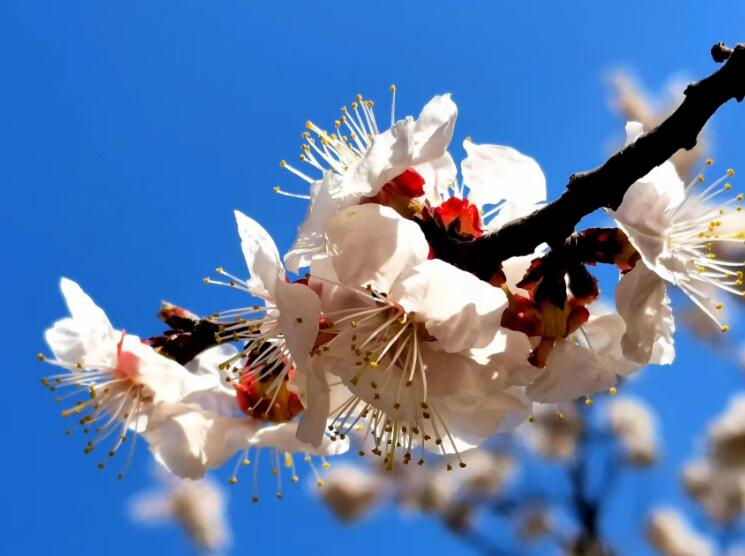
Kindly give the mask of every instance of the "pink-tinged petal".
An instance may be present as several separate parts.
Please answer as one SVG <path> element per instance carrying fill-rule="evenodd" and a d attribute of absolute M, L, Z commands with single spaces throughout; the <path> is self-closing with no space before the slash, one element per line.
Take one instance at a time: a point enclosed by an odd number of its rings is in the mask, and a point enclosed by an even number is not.
<path fill-rule="evenodd" d="M 401 305 L 406 311 L 415 313 L 415 319 L 424 322 L 427 331 L 437 339 L 437 347 L 449 352 L 458 352 L 485 347 L 493 341 L 500 328 L 502 313 L 506 305 L 506 296 L 500 288 L 496 288 L 472 275 L 438 259 L 421 262 L 394 284 L 390 292 L 390 299 Z"/>
<path fill-rule="evenodd" d="M 205 411 L 195 404 L 165 403 L 156 404 L 151 414 L 148 425 L 144 435 L 156 460 L 173 473 L 182 478 L 201 479 L 207 470 L 219 467 L 238 451 L 250 446 L 253 438 L 257 431 L 257 422 L 247 418 L 228 419 L 213 413 Z"/>
<path fill-rule="evenodd" d="M 342 283 L 352 287 L 371 286 L 379 291 L 387 292 L 402 272 L 427 258 L 429 251 L 429 246 L 419 226 L 412 221 L 403 218 L 391 208 L 371 203 L 346 209 L 331 219 L 326 228 L 329 254 L 336 273 Z"/>
<path fill-rule="evenodd" d="M 672 311 L 664 282 L 658 275 L 641 264 L 637 264 L 633 269 L 622 277 L 616 289 L 616 305 L 618 312 L 624 320 L 627 329 L 622 340 L 623 355 L 627 358 L 640 364 L 670 364 L 674 359 L 674 345 L 673 334 L 675 330 Z"/>
<path fill-rule="evenodd" d="M 468 199 L 477 206 L 492 205 L 505 201 L 517 207 L 531 207 L 546 200 L 546 180 L 541 168 L 535 160 L 509 147 L 489 144 L 480 145 L 467 140 L 462 144 L 468 155 L 461 165 L 463 182 L 469 189 Z"/>
<path fill-rule="evenodd" d="M 248 281 L 249 288 L 258 296 L 265 298 L 272 298 L 274 294 L 275 282 L 284 280 L 284 271 L 276 245 L 267 231 L 258 223 L 238 210 L 234 211 L 244 257 L 251 277 Z"/>
<path fill-rule="evenodd" d="M 220 382 L 220 375 L 204 374 L 198 375 L 190 372 L 177 362 L 162 355 L 146 344 L 142 343 L 139 337 L 128 334 L 124 338 L 122 344 L 122 352 L 130 355 L 136 359 L 136 372 L 135 380 L 146 387 L 156 402 L 164 401 L 173 402 L 180 401 L 194 392 L 200 392 L 216 388 Z"/>

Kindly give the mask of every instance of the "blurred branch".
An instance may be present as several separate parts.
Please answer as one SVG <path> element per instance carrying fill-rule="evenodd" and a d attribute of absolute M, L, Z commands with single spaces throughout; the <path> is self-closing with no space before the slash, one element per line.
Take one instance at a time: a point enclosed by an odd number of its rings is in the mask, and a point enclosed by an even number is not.
<path fill-rule="evenodd" d="M 494 232 L 469 241 L 464 241 L 433 230 L 427 230 L 427 235 L 437 241 L 436 249 L 440 257 L 488 281 L 499 269 L 502 261 L 516 256 L 529 255 L 543 242 L 553 246 L 563 244 L 583 217 L 601 208 L 616 209 L 629 187 L 654 168 L 667 160 L 680 149 L 690 150 L 696 145 L 698 135 L 711 116 L 724 104 L 733 98 L 740 102 L 745 96 L 745 44 L 739 44 L 732 50 L 720 44 L 711 49 L 714 61 L 725 62 L 721 68 L 701 81 L 691 84 L 686 88 L 684 101 L 672 114 L 655 128 L 612 156 L 603 164 L 593 170 L 572 175 L 565 191 L 559 198 L 527 216 L 511 222 Z"/>

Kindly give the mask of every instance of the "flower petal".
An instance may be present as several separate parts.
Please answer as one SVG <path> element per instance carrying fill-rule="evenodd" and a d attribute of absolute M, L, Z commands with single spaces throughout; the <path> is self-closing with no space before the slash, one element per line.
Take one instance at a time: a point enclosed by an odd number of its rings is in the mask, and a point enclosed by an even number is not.
<path fill-rule="evenodd" d="M 207 470 L 220 466 L 240 449 L 248 447 L 257 430 L 257 422 L 247 418 L 235 419 L 228 419 L 204 410 L 194 404 L 172 403 L 165 402 L 156 405 L 150 415 L 149 423 L 144 435 L 156 460 L 173 473 L 183 478 L 196 479 L 202 478 Z"/>
<path fill-rule="evenodd" d="M 60 281 L 60 288 L 71 316 L 56 322 L 53 326 L 45 332 L 45 338 L 56 358 L 71 363 L 79 363 L 102 367 L 110 366 L 114 363 L 116 343 L 119 339 L 104 311 L 73 281 L 63 277 Z"/>
<path fill-rule="evenodd" d="M 667 295 L 665 282 L 656 274 L 641 264 L 637 264 L 634 269 L 622 276 L 616 290 L 616 305 L 618 312 L 624 320 L 627 329 L 622 340 L 623 353 L 626 358 L 641 364 L 670 364 L 674 359 L 674 345 L 673 334 L 675 329 L 670 301 Z"/>
<path fill-rule="evenodd" d="M 439 259 L 422 261 L 392 287 L 389 297 L 409 312 L 414 312 L 417 319 L 423 321 L 428 332 L 436 338 L 438 347 L 449 352 L 457 352 L 485 347 L 493 341 L 500 328 L 502 313 L 506 305 L 506 297 L 503 291 L 479 279 L 472 274 L 461 270 Z"/>
<path fill-rule="evenodd" d="M 282 452 L 292 452 L 309 453 L 321 456 L 331 456 L 343 454 L 349 449 L 350 443 L 348 438 L 343 440 L 339 439 L 333 441 L 328 437 L 324 437 L 322 441 L 319 445 L 314 447 L 307 443 L 300 441 L 297 437 L 298 427 L 298 423 L 293 421 L 272 426 L 263 427 L 254 437 L 251 445 L 272 447 Z"/>
<path fill-rule="evenodd" d="M 314 256 L 319 255 L 324 255 L 326 250 L 325 227 L 328 220 L 343 209 L 355 205 L 359 202 L 359 195 L 346 195 L 340 188 L 341 176 L 330 171 L 325 173 L 323 179 L 315 182 L 311 186 L 311 199 L 307 214 L 299 229 L 296 240 L 284 258 L 287 268 L 294 273 L 298 273 L 300 268 L 309 266 Z"/>
<path fill-rule="evenodd" d="M 445 199 L 449 198 L 448 187 L 456 183 L 457 177 L 457 168 L 451 155 L 447 151 L 445 154 L 438 159 L 413 166 L 413 169 L 420 174 L 425 181 L 424 185 L 425 199 L 429 201 L 433 206 L 437 206 Z"/>
<path fill-rule="evenodd" d="M 411 166 L 438 159 L 443 156 L 451 140 L 458 109 L 447 94 L 433 98 L 423 109 L 416 121 L 409 116 L 397 122 L 388 130 L 372 138 L 372 143 L 360 160 L 345 171 L 337 188 L 332 189 L 332 195 L 337 196 L 356 195 L 361 196 L 372 196 L 378 193 L 383 186 Z"/>
<path fill-rule="evenodd" d="M 316 293 L 309 287 L 301 283 L 290 284 L 283 282 L 277 282 L 275 293 L 275 302 L 279 312 L 278 319 L 279 326 L 285 339 L 287 347 L 298 369 L 302 370 L 317 338 L 321 311 L 321 303 Z"/>
<path fill-rule="evenodd" d="M 248 286 L 255 295 L 266 299 L 274 296 L 275 283 L 279 280 L 284 280 L 284 271 L 276 245 L 267 231 L 258 223 L 238 210 L 234 211 L 244 257 L 251 277 L 248 281 Z"/>
<path fill-rule="evenodd" d="M 510 147 L 486 144 L 482 145 L 467 140 L 462 144 L 468 155 L 461 165 L 463 182 L 469 189 L 468 197 L 471 202 L 480 207 L 505 201 L 517 206 L 530 207 L 546 200 L 546 180 L 541 168 L 535 160 L 518 152 Z"/>
<path fill-rule="evenodd" d="M 387 292 L 395 281 L 404 270 L 426 259 L 429 252 L 429 246 L 421 230 L 417 224 L 398 215 L 392 208 L 370 203 L 346 209 L 331 219 L 326 228 L 329 253 L 336 273 L 342 283 L 354 287 L 371 285 L 380 291 Z"/>
<path fill-rule="evenodd" d="M 413 157 L 412 164 L 421 163 L 438 159 L 444 155 L 451 141 L 457 116 L 457 107 L 451 98 L 451 94 L 437 95 L 425 105 L 415 123 L 413 133 Z"/>
<path fill-rule="evenodd" d="M 318 448 L 322 445 L 331 408 L 330 390 L 326 377 L 325 371 L 317 365 L 311 364 L 304 376 L 305 384 L 301 389 L 301 397 L 305 410 L 302 415 L 296 432 L 298 441 L 308 444 Z"/>
<path fill-rule="evenodd" d="M 531 400 L 547 403 L 554 403 L 573 400 L 607 390 L 616 384 L 616 373 L 591 350 L 581 347 L 568 339 L 558 342 L 547 358 L 544 370 L 539 375 L 526 389 L 526 394 Z"/>
<path fill-rule="evenodd" d="M 497 377 L 490 367 L 479 364 L 469 357 L 457 354 L 436 351 L 425 345 L 421 350 L 427 365 L 428 399 L 438 421 L 443 421 L 455 442 L 455 448 L 460 451 L 475 447 L 499 431 L 510 414 L 523 414 L 527 419 L 527 405 L 520 397 L 502 389 Z M 454 451 L 451 440 L 442 431 L 443 437 L 443 447 L 448 454 Z"/>

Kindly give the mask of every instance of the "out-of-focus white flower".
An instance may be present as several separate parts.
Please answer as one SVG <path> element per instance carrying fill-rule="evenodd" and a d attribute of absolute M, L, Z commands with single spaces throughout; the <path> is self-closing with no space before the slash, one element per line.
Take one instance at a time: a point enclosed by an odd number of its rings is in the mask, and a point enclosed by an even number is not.
<path fill-rule="evenodd" d="M 685 88 L 689 80 L 681 79 L 682 76 L 669 80 L 662 95 L 653 96 L 648 93 L 629 75 L 624 72 L 618 71 L 611 76 L 611 83 L 616 92 L 615 106 L 626 120 L 640 122 L 645 130 L 651 130 L 658 126 L 683 101 Z M 697 139 L 696 145 L 691 149 L 680 149 L 670 159 L 678 174 L 686 180 L 690 179 L 694 168 L 702 159 L 709 147 L 705 130 Z"/>
<path fill-rule="evenodd" d="M 657 509 L 652 512 L 647 521 L 647 537 L 652 546 L 665 556 L 713 556 L 715 552 L 712 543 L 693 529 L 682 516 L 672 509 Z"/>
<path fill-rule="evenodd" d="M 71 391 L 57 398 L 58 402 L 77 400 L 61 413 L 65 417 L 74 416 L 84 433 L 93 432 L 93 437 L 87 444 L 84 451 L 89 454 L 98 446 L 112 437 L 107 455 L 112 458 L 129 436 L 129 431 L 142 432 L 150 425 L 150 419 L 160 404 L 179 401 L 193 393 L 213 388 L 220 378 L 194 375 L 177 363 L 159 354 L 135 336 L 114 329 L 103 310 L 73 281 L 63 277 L 60 286 L 71 316 L 58 321 L 44 335 L 54 355 L 51 359 L 40 354 L 40 359 L 63 369 L 62 373 L 45 378 L 41 382 L 52 391 L 70 388 Z M 125 466 L 126 472 L 137 438 L 136 433 L 131 442 L 130 456 Z M 102 461 L 98 465 L 102 470 L 106 463 Z"/>
<path fill-rule="evenodd" d="M 745 475 L 739 472 L 721 468 L 709 461 L 704 460 L 692 462 L 686 465 L 683 470 L 682 481 L 687 493 L 700 504 L 710 518 L 718 522 L 726 524 L 731 523 L 740 517 L 745 509 Z"/>
<path fill-rule="evenodd" d="M 656 428 L 656 420 L 650 408 L 638 400 L 626 397 L 610 400 L 608 407 L 608 415 L 612 431 L 618 438 L 622 445 L 628 462 L 639 467 L 646 467 L 655 463 L 658 455 Z"/>
<path fill-rule="evenodd" d="M 333 337 L 316 351 L 313 366 L 338 376 L 352 394 L 334 409 L 326 401 L 321 424 L 330 414 L 338 433 L 345 435 L 362 419 L 368 423 L 367 433 L 375 442 L 374 453 L 383 454 L 389 467 L 397 450 L 403 452 L 406 462 L 418 444 L 436 452 L 451 453 L 471 448 L 498 430 L 508 413 L 525 411 L 524 401 L 503 389 L 496 378 L 506 361 L 500 359 L 501 354 L 523 361 L 530 346 L 525 341 L 525 352 L 507 352 L 507 337 L 496 343 L 506 299 L 502 291 L 440 260 L 427 260 L 429 250 L 423 234 L 415 223 L 400 216 L 392 209 L 374 203 L 345 209 L 330 221 L 326 229 L 330 261 L 317 260 L 311 268 L 310 284 L 319 290 L 329 327 L 324 331 Z M 493 346 L 493 357 L 486 366 L 471 358 L 471 349 Z"/>
<path fill-rule="evenodd" d="M 358 466 L 343 464 L 334 467 L 323 476 L 324 487 L 318 491 L 323 500 L 340 520 L 347 522 L 358 520 L 368 513 L 380 499 L 386 489 L 386 482 L 379 476 L 364 470 Z"/>
<path fill-rule="evenodd" d="M 708 433 L 711 458 L 721 467 L 745 473 L 745 395 L 737 395 L 731 399 L 724 414 L 711 425 Z"/>
<path fill-rule="evenodd" d="M 551 533 L 554 527 L 554 519 L 548 508 L 541 506 L 530 508 L 520 518 L 517 534 L 520 538 L 528 542 L 537 540 Z"/>
<path fill-rule="evenodd" d="M 744 232 L 721 234 L 721 217 L 743 208 L 738 204 L 743 198 L 742 194 L 720 201 L 719 195 L 727 195 L 732 186 L 725 181 L 735 173 L 731 170 L 709 185 L 704 185 L 704 176 L 699 176 L 685 187 L 670 162 L 664 162 L 628 189 L 620 206 L 611 214 L 640 255 L 642 261 L 622 277 L 616 293 L 617 309 L 627 324 L 623 342 L 626 357 L 643 364 L 649 363 L 668 364 L 674 359 L 673 337 L 674 325 L 666 289 L 668 282 L 678 287 L 725 332 L 730 328 L 718 315 L 724 304 L 701 286 L 713 285 L 722 290 L 741 295 L 739 288 L 743 283 L 742 261 L 721 260 L 714 251 L 714 245 L 730 242 L 743 242 Z M 632 144 L 642 133 L 642 126 L 635 121 L 627 124 L 627 143 Z"/>
<path fill-rule="evenodd" d="M 444 513 L 450 508 L 461 507 L 461 502 L 471 503 L 494 495 L 502 490 L 516 471 L 517 466 L 512 458 L 503 454 L 497 454 L 481 449 L 471 451 L 464 455 L 467 465 L 465 469 L 457 473 L 450 473 L 446 467 L 432 467 L 429 471 L 418 496 L 418 505 L 427 511 L 437 511 Z"/>
<path fill-rule="evenodd" d="M 553 405 L 533 404 L 531 417 L 529 423 L 520 428 L 528 445 L 537 453 L 550 460 L 568 460 L 574 456 L 577 442 L 583 428 L 581 416 L 575 404 L 571 403 L 565 403 L 559 408 Z"/>
<path fill-rule="evenodd" d="M 386 184 L 393 182 L 411 168 L 415 170 L 419 164 L 434 163 L 434 169 L 447 164 L 447 148 L 451 140 L 457 115 L 457 108 L 448 94 L 435 97 L 427 103 L 417 119 L 408 116 L 401 120 L 395 121 L 395 90 L 391 111 L 391 128 L 381 131 L 375 118 L 372 101 L 364 99 L 359 94 L 350 111 L 344 106 L 342 117 L 335 122 L 337 133 L 328 133 L 309 121 L 306 125 L 309 131 L 303 134 L 305 140 L 301 160 L 323 174 L 320 179 L 314 179 L 284 161 L 280 164 L 310 185 L 310 208 L 299 230 L 297 239 L 285 258 L 288 268 L 295 272 L 311 263 L 313 256 L 324 254 L 326 245 L 324 231 L 328 220 L 343 209 L 357 204 L 364 199 L 376 196 Z"/>
<path fill-rule="evenodd" d="M 231 533 L 227 514 L 227 500 L 224 491 L 216 484 L 208 479 L 197 481 L 180 480 L 168 476 L 163 478 L 164 488 L 140 494 L 130 501 L 130 515 L 134 521 L 146 525 L 152 526 L 167 522 L 174 521 L 182 526 L 197 549 L 212 554 L 219 554 L 230 547 Z"/>

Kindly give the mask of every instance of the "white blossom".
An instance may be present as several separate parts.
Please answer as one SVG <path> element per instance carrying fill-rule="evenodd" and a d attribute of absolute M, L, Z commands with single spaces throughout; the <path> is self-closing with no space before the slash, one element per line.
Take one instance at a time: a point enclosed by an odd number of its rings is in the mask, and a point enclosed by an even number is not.
<path fill-rule="evenodd" d="M 633 465 L 640 467 L 646 467 L 655 463 L 658 457 L 658 444 L 656 430 L 656 420 L 650 408 L 640 401 L 629 397 L 622 397 L 610 401 L 607 408 L 609 421 L 613 432 L 619 440 L 622 446 L 627 460 Z"/>
<path fill-rule="evenodd" d="M 682 516 L 672 509 L 656 509 L 650 515 L 647 522 L 647 536 L 651 544 L 664 556 L 712 556 L 716 553 L 711 542 L 692 529 Z"/>
<path fill-rule="evenodd" d="M 724 304 L 705 287 L 711 285 L 728 292 L 741 295 L 743 261 L 720 260 L 713 246 L 733 242 L 741 243 L 745 235 L 742 231 L 721 233 L 722 216 L 742 210 L 738 204 L 743 198 L 741 194 L 722 201 L 720 196 L 726 196 L 733 186 L 725 181 L 735 173 L 731 170 L 707 186 L 703 176 L 699 176 L 685 187 L 670 162 L 665 162 L 628 188 L 620 207 L 610 213 L 641 256 L 641 261 L 621 279 L 616 295 L 618 311 L 626 321 L 627 329 L 623 344 L 626 356 L 640 363 L 670 364 L 674 356 L 673 339 L 674 325 L 667 292 L 667 283 L 677 286 L 725 332 L 730 328 L 718 316 Z M 631 122 L 627 126 L 627 143 L 632 144 L 642 133 L 641 123 Z"/>
<path fill-rule="evenodd" d="M 51 359 L 40 354 L 40 359 L 61 368 L 61 373 L 43 379 L 42 383 L 52 391 L 71 390 L 56 399 L 71 405 L 61 413 L 65 417 L 74 417 L 84 433 L 93 433 L 84 450 L 87 454 L 103 443 L 108 445 L 108 456 L 113 457 L 127 439 L 131 438 L 129 454 L 125 468 L 118 476 L 122 477 L 131 460 L 138 435 L 130 436 L 129 431 L 143 433 L 151 424 L 152 415 L 164 404 L 180 401 L 191 394 L 214 388 L 219 381 L 216 377 L 194 375 L 176 362 L 161 355 L 134 335 L 114 329 L 103 310 L 73 281 L 63 277 L 60 286 L 71 316 L 58 321 L 44 335 L 54 355 Z M 102 470 L 105 466 L 105 460 L 97 464 Z"/>
<path fill-rule="evenodd" d="M 192 543 L 200 550 L 212 554 L 221 554 L 230 547 L 231 539 L 230 526 L 227 515 L 227 498 L 225 493 L 219 486 L 209 479 L 198 481 L 181 480 L 162 474 L 163 487 L 158 489 L 139 494 L 131 500 L 129 509 L 131 517 L 135 522 L 150 526 L 158 525 L 162 523 L 175 522 L 183 527 Z"/>

